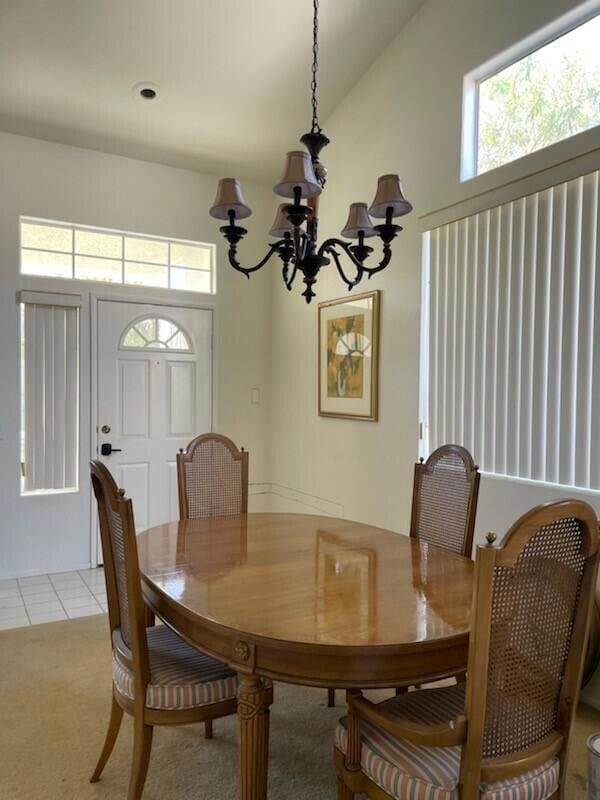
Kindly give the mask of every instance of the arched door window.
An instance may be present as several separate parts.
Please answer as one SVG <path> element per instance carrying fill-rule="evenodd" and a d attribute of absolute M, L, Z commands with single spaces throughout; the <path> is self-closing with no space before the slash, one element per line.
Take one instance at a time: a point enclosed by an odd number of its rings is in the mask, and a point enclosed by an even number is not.
<path fill-rule="evenodd" d="M 122 335 L 120 345 L 121 349 L 133 349 L 164 350 L 180 352 L 192 352 L 192 348 L 190 338 L 180 325 L 171 320 L 161 317 L 144 317 L 131 324 Z"/>

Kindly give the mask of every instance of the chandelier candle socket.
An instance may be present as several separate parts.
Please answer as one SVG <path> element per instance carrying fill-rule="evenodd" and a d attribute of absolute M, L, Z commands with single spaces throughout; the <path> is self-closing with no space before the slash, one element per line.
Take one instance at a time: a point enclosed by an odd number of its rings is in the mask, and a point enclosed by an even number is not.
<path fill-rule="evenodd" d="M 287 234 L 292 234 L 294 229 L 293 225 L 289 220 L 285 210 L 289 205 L 286 203 L 282 203 L 278 207 L 273 225 L 269 232 L 270 236 L 277 238 L 283 238 Z"/>
<path fill-rule="evenodd" d="M 239 181 L 230 177 L 219 181 L 216 199 L 209 212 L 215 218 L 229 222 L 219 229 L 229 244 L 228 256 L 231 266 L 248 277 L 261 268 L 275 255 L 281 260 L 284 285 L 291 290 L 298 272 L 302 274 L 305 287 L 303 294 L 308 304 L 315 295 L 313 288 L 320 270 L 333 262 L 342 280 L 351 291 L 366 274 L 368 278 L 387 267 L 392 257 L 391 242 L 402 229 L 392 219 L 412 212 L 412 205 L 404 196 L 399 176 L 393 173 L 379 177 L 375 199 L 367 211 L 367 203 L 351 203 L 349 215 L 341 235 L 357 243 L 331 237 L 318 245 L 318 198 L 326 183 L 327 171 L 320 159 L 321 150 L 330 142 L 319 126 L 317 97 L 318 43 L 318 0 L 313 0 L 313 55 L 311 89 L 312 128 L 299 139 L 307 150 L 287 152 L 284 174 L 274 188 L 275 194 L 292 200 L 279 205 L 273 225 L 268 233 L 277 240 L 270 243 L 263 259 L 254 266 L 244 268 L 237 258 L 237 245 L 248 231 L 236 223 L 253 213 L 245 201 Z M 374 249 L 364 243 L 366 238 L 378 238 L 382 244 L 382 257 L 377 265 L 369 266 L 365 263 Z M 342 263 L 343 254 L 353 266 L 353 277 L 347 276 Z M 382 223 L 374 226 L 371 217 L 383 219 Z"/>

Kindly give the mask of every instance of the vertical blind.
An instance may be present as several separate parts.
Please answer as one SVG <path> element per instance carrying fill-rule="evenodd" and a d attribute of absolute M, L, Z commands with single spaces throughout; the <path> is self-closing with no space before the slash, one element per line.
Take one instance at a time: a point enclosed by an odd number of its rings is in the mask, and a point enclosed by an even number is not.
<path fill-rule="evenodd" d="M 76 489 L 78 484 L 78 381 L 79 364 L 78 345 L 79 312 L 77 307 L 24 302 L 23 307 L 23 386 L 23 489 L 27 492 Z"/>
<path fill-rule="evenodd" d="M 425 403 L 429 451 L 449 441 L 465 445 L 485 472 L 600 490 L 600 287 L 599 194 L 600 172 L 595 172 L 434 229 L 424 235 L 425 320 L 422 345 Z"/>

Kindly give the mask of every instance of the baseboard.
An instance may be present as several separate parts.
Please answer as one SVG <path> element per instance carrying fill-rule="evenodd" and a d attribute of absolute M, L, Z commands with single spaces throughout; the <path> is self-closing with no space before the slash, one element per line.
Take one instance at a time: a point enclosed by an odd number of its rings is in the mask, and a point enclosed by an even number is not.
<path fill-rule="evenodd" d="M 329 516 L 344 517 L 344 506 L 335 501 L 324 498 L 296 489 L 272 482 L 249 484 L 250 510 L 279 511 L 292 513 L 297 512 L 315 513 Z"/>

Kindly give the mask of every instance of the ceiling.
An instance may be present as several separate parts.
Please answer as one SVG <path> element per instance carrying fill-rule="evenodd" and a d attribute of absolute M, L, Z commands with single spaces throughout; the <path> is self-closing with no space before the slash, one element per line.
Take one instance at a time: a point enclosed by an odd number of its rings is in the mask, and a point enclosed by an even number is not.
<path fill-rule="evenodd" d="M 274 180 L 282 168 L 284 152 L 297 146 L 299 136 L 310 127 L 309 85 L 311 56 L 312 4 L 307 0 L 0 0 L 0 129 L 46 139 L 213 173 Z M 321 0 L 319 93 L 321 124 L 408 20 L 423 0 Z M 143 101 L 132 92 L 133 85 L 146 80 L 160 86 L 159 100 Z"/>

